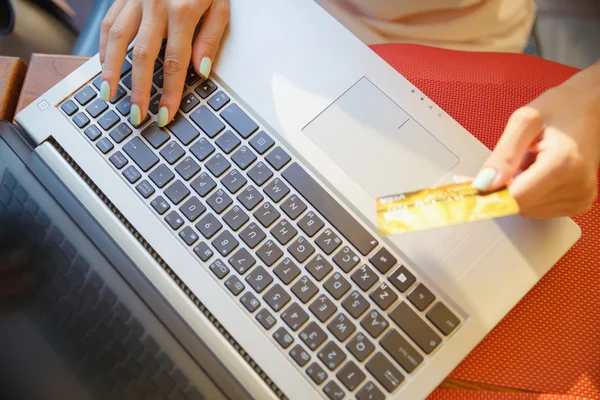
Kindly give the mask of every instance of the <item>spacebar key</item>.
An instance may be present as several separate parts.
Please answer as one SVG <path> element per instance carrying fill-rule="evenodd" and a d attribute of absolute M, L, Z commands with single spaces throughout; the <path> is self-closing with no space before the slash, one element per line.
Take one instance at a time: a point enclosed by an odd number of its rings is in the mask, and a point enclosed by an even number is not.
<path fill-rule="evenodd" d="M 123 149 L 142 170 L 146 173 L 153 166 L 158 162 L 158 158 L 149 148 L 139 137 L 135 137 L 122 147 Z"/>
<path fill-rule="evenodd" d="M 287 181 L 319 212 L 363 255 L 367 255 L 378 245 L 378 241 L 353 217 L 306 172 L 301 166 L 294 162 L 282 174 L 285 180 Z"/>

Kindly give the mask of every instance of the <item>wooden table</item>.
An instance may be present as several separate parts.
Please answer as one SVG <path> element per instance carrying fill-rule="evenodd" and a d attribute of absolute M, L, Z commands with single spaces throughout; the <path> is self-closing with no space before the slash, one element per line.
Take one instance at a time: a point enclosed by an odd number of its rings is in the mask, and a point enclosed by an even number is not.
<path fill-rule="evenodd" d="M 22 87 L 16 108 L 16 112 L 21 110 L 74 70 L 85 62 L 87 58 L 81 57 L 38 54 L 34 54 L 31 59 L 29 65 Z M 481 391 L 527 393 L 526 391 L 505 387 L 489 385 L 466 381 L 448 378 L 440 386 L 440 388 L 449 389 L 457 389 Z M 3 66 L 8 64 L 9 60 L 4 57 L 0 57 L 0 88 L 3 88 L 3 83 L 18 80 L 18 71 L 13 73 L 13 75 L 3 73 Z M 0 118 L 5 119 L 12 119 L 12 114 L 8 117 L 3 117 L 0 113 Z M 2 103 L 2 93 L 0 90 L 0 106 Z M 21 85 L 13 85 L 13 91 Z M 11 101 L 16 101 L 16 98 L 12 97 Z M 11 63 L 15 63 L 14 58 Z"/>

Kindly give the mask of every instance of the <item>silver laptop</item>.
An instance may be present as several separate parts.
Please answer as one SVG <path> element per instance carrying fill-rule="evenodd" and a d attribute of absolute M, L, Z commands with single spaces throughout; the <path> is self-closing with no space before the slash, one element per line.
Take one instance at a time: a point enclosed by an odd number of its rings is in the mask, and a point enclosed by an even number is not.
<path fill-rule="evenodd" d="M 486 147 L 311 0 L 251 1 L 231 0 L 231 21 L 211 77 L 203 81 L 190 69 L 179 113 L 166 130 L 157 128 L 155 103 L 151 105 L 148 119 L 135 128 L 128 121 L 131 74 L 131 55 L 124 66 L 118 95 L 108 103 L 99 100 L 100 62 L 95 56 L 15 117 L 32 141 L 38 154 L 132 261 L 254 399 L 423 399 L 444 379 L 580 237 L 580 230 L 571 219 L 533 220 L 512 217 L 393 237 L 381 237 L 376 232 L 375 197 L 451 182 L 453 175 L 474 175 L 489 153 Z M 162 91 L 155 83 L 152 98 Z M 162 74 L 158 58 L 156 75 Z"/>

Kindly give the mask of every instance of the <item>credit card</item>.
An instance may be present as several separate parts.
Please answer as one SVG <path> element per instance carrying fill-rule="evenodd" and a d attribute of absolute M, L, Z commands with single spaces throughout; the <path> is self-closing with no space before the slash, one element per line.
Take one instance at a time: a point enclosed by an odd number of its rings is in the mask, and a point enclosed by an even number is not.
<path fill-rule="evenodd" d="M 381 197 L 376 200 L 379 234 L 386 235 L 394 235 L 416 231 L 512 215 L 519 213 L 519 207 L 516 201 L 506 188 L 490 193 L 482 193 L 472 187 L 470 182 L 461 182 L 412 192 Z"/>

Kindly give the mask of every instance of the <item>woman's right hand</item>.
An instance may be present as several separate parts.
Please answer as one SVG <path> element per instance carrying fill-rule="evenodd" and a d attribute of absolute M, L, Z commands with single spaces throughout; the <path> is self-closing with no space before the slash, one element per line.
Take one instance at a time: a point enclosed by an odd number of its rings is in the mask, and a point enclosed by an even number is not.
<path fill-rule="evenodd" d="M 102 70 L 101 98 L 106 101 L 114 97 L 120 80 L 120 73 L 130 42 L 136 38 L 132 55 L 133 67 L 132 77 L 130 122 L 136 127 L 146 117 L 150 101 L 150 94 L 154 70 L 154 63 L 159 54 L 163 38 L 167 39 L 164 61 L 164 85 L 159 107 L 158 123 L 161 127 L 167 125 L 175 116 L 180 104 L 188 68 L 191 61 L 195 70 L 204 78 L 208 77 L 225 29 L 229 21 L 229 0 L 116 0 L 102 22 L 100 44 L 100 60 L 103 65 Z M 196 38 L 194 38 L 195 31 L 202 18 L 202 25 Z"/>

